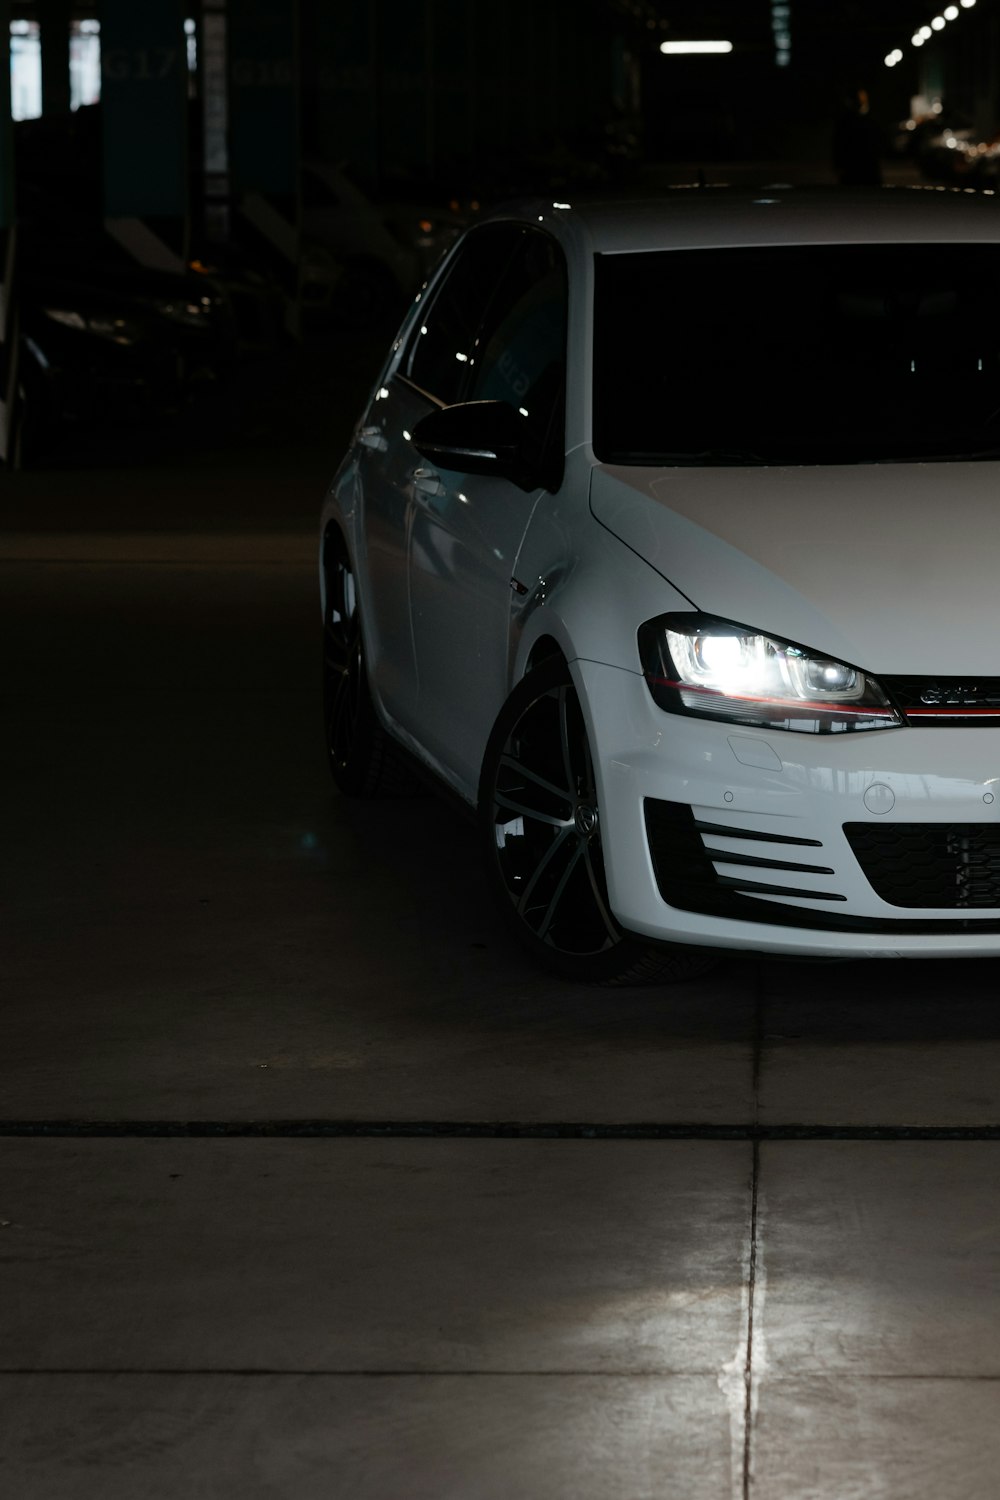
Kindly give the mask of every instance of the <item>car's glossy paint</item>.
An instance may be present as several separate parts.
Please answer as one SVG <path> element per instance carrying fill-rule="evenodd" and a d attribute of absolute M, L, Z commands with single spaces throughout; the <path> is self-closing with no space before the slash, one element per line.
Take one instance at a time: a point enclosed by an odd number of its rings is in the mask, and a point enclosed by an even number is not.
<path fill-rule="evenodd" d="M 995 822 L 1000 804 L 1000 751 L 992 748 L 994 733 L 972 729 L 883 731 L 834 737 L 770 732 L 662 714 L 655 708 L 642 678 L 588 661 L 573 664 L 593 741 L 603 747 L 598 764 L 604 850 L 612 909 L 624 926 L 654 937 L 672 936 L 684 942 L 794 954 L 873 956 L 998 953 L 997 933 L 952 932 L 915 933 L 902 924 L 926 918 L 995 920 L 997 913 L 895 907 L 881 900 L 865 879 L 842 831 L 845 821 Z M 900 925 L 890 932 L 829 932 L 719 918 L 668 908 L 659 896 L 652 873 L 643 818 L 644 797 L 685 802 L 712 824 L 815 839 L 821 843 L 820 862 L 834 868 L 834 875 L 795 875 L 794 884 L 844 895 L 836 914 Z M 895 800 L 890 813 L 873 815 L 865 805 L 865 795 L 873 786 L 887 787 Z M 711 849 L 744 853 L 745 842 L 713 835 Z M 759 842 L 753 852 L 781 858 L 783 847 Z M 799 896 L 768 900 L 806 910 L 811 902 Z M 831 910 L 829 902 L 814 901 L 818 914 Z M 771 760 L 777 764 L 753 765 L 747 759 Z M 720 875 L 735 871 L 719 862 Z"/>
<path fill-rule="evenodd" d="M 753 729 L 666 713 L 655 705 L 641 673 L 635 633 L 644 621 L 674 610 L 699 609 L 770 632 L 877 673 L 1000 674 L 1000 588 L 996 587 L 1000 465 L 991 462 L 651 469 L 600 464 L 590 442 L 590 303 L 594 251 L 765 243 L 886 242 L 912 238 L 1000 243 L 998 207 L 987 199 L 922 193 L 863 198 L 783 195 L 777 191 L 731 200 L 685 193 L 653 206 L 594 208 L 578 214 L 531 204 L 522 215 L 554 232 L 566 254 L 570 283 L 565 473 L 558 491 L 524 494 L 505 482 L 439 471 L 421 488 L 422 461 L 407 437 L 431 403 L 395 372 L 409 326 L 422 315 L 432 284 L 414 306 L 375 387 L 323 509 L 322 526 L 342 529 L 358 575 L 373 692 L 380 715 L 397 738 L 471 803 L 490 729 L 513 684 L 553 643 L 570 663 L 594 751 L 611 907 L 623 927 L 649 936 L 707 945 L 817 955 L 998 953 L 1000 936 L 975 927 L 1000 918 L 1000 910 L 900 909 L 881 900 L 864 876 L 842 831 L 845 821 L 1000 824 L 1000 732 L 954 727 L 822 735 Z M 795 828 L 820 841 L 832 875 L 796 877 L 800 889 L 836 887 L 839 914 L 897 929 L 853 932 L 781 926 L 772 911 L 760 923 L 678 910 L 662 900 L 654 881 L 643 818 L 644 797 L 682 802 L 714 824 L 774 833 Z M 907 922 L 958 916 L 967 930 L 916 932 Z M 717 834 L 706 842 L 721 874 L 738 845 Z M 778 896 L 801 912 L 826 903 Z"/>
<path fill-rule="evenodd" d="M 652 469 L 597 467 L 592 477 L 591 506 L 595 517 L 680 588 L 699 610 L 744 623 L 878 673 L 996 674 L 999 660 L 993 632 L 983 626 L 997 610 L 1000 549 L 1000 462 Z"/>

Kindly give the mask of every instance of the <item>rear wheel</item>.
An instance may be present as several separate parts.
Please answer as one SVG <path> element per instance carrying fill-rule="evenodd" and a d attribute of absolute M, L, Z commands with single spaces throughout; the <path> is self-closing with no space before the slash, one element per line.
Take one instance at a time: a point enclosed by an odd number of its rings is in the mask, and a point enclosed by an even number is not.
<path fill-rule="evenodd" d="M 480 821 L 491 883 L 501 908 L 519 940 L 544 965 L 568 977 L 596 983 L 623 985 L 678 981 L 699 975 L 720 960 L 714 950 L 651 943 L 620 928 L 610 909 L 604 868 L 599 800 L 585 722 L 568 668 L 561 658 L 543 663 L 516 687 L 500 715 L 487 748 L 480 788 Z"/>
<path fill-rule="evenodd" d="M 333 779 L 342 792 L 350 796 L 404 795 L 415 790 L 393 742 L 378 720 L 369 689 L 361 629 L 360 610 L 354 574 L 344 541 L 336 532 L 327 538 L 323 678 L 324 715 L 328 761 Z"/>

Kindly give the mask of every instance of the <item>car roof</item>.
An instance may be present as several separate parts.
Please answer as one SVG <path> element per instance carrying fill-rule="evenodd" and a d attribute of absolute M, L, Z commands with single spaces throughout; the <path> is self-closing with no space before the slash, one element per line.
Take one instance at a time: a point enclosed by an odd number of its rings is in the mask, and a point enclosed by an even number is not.
<path fill-rule="evenodd" d="M 669 188 L 653 199 L 585 202 L 578 205 L 540 200 L 517 205 L 513 212 L 560 232 L 585 236 L 593 252 L 611 254 L 644 252 L 660 249 L 715 248 L 765 245 L 1000 242 L 1000 194 L 969 189 L 905 186 L 876 189 L 810 188 L 769 185 L 759 189 L 700 187 Z"/>

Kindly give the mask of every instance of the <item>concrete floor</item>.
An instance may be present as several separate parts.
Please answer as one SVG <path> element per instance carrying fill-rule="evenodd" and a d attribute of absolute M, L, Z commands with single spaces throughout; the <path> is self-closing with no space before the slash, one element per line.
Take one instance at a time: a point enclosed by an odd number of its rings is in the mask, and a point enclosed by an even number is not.
<path fill-rule="evenodd" d="M 803 964 L 735 959 L 699 982 L 673 989 L 602 992 L 554 981 L 510 949 L 488 904 L 469 825 L 436 798 L 356 805 L 335 798 L 326 778 L 319 720 L 314 518 L 346 421 L 330 380 L 313 386 L 298 427 L 281 415 L 237 449 L 164 448 L 111 473 L 93 462 L 0 479 L 0 632 L 5 688 L 0 1154 L 0 1492 L 20 1500 L 314 1500 L 704 1500 L 995 1500 L 1000 1469 L 1000 1212 L 996 964 Z"/>

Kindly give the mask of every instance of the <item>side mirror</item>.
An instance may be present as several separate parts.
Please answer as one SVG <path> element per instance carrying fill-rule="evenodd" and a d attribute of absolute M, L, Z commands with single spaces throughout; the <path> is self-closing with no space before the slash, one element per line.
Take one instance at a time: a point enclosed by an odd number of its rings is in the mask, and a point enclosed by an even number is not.
<path fill-rule="evenodd" d="M 526 492 L 539 488 L 546 480 L 541 449 L 533 426 L 507 402 L 494 400 L 459 404 L 434 411 L 421 418 L 413 430 L 412 441 L 418 452 L 437 466 L 466 473 L 492 475 L 506 478 Z"/>

